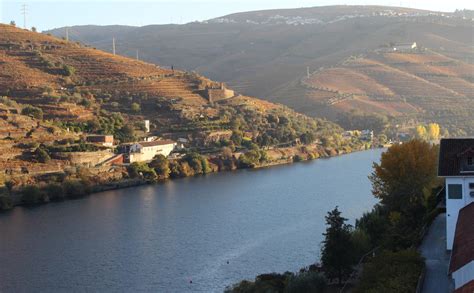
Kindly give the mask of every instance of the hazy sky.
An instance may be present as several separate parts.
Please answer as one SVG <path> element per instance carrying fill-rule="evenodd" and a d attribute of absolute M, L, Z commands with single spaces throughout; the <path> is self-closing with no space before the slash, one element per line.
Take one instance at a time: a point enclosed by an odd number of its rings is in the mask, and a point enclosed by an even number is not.
<path fill-rule="evenodd" d="M 133 25 L 138 26 L 153 24 L 173 23 L 178 24 L 198 20 L 200 21 L 232 13 L 245 11 L 266 9 L 303 7 L 346 4 L 351 5 L 376 5 L 399 6 L 441 11 L 453 11 L 457 9 L 474 9 L 474 0 L 468 0 L 394 0 L 288 0 L 158 0 L 141 0 L 137 1 L 109 0 L 84 1 L 80 0 L 51 0 L 47 1 L 41 0 L 0 0 L 0 22 L 6 23 L 14 20 L 19 26 L 23 26 L 23 17 L 21 12 L 22 4 L 27 4 L 27 27 L 36 26 L 40 31 L 57 27 L 90 24 L 106 25 L 111 24 Z"/>

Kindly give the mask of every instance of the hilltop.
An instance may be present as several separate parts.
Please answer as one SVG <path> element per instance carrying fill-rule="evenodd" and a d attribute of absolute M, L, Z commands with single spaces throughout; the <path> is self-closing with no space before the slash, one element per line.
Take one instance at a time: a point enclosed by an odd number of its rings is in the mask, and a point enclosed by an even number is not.
<path fill-rule="evenodd" d="M 451 130 L 462 129 L 469 134 L 473 133 L 465 119 L 465 108 L 473 97 L 472 88 L 472 63 L 474 59 L 472 31 L 474 23 L 470 11 L 459 11 L 451 13 L 382 6 L 330 6 L 322 7 L 258 11 L 233 14 L 202 22 L 191 23 L 184 25 L 152 25 L 143 27 L 103 26 L 85 26 L 68 28 L 70 37 L 105 50 L 111 50 L 111 38 L 116 37 L 119 54 L 134 56 L 137 49 L 142 59 L 150 62 L 197 71 L 217 80 L 225 82 L 241 93 L 261 97 L 267 100 L 284 104 L 298 111 L 314 117 L 325 117 L 337 121 L 338 113 L 355 109 L 363 111 L 373 111 L 396 117 L 402 116 L 422 122 L 436 113 L 435 120 L 445 125 L 447 118 L 458 121 L 446 126 Z M 338 94 L 322 93 L 307 88 L 313 86 L 306 82 L 308 69 L 313 79 L 330 79 L 341 71 L 347 71 L 346 64 L 349 59 L 359 60 L 353 62 L 375 62 L 386 75 L 402 80 L 403 88 L 414 88 L 410 93 L 389 82 L 375 79 L 357 71 L 342 81 L 364 80 L 366 93 L 359 90 L 352 91 L 353 85 L 331 85 L 330 90 Z M 402 52 L 393 58 L 376 52 L 395 43 L 418 43 L 417 57 L 413 58 L 414 52 Z M 346 95 L 356 94 L 367 100 L 327 106 Z M 50 32 L 58 36 L 64 36 L 65 29 L 57 29 Z M 387 95 L 393 98 L 392 102 L 381 102 Z M 417 65 L 424 68 L 413 69 Z"/>

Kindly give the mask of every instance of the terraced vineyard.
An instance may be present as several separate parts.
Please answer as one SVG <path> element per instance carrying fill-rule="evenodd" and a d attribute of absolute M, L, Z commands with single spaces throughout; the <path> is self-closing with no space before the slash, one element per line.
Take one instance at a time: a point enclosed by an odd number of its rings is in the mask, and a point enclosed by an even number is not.
<path fill-rule="evenodd" d="M 335 67 L 319 70 L 303 80 L 301 86 L 305 88 L 306 97 L 320 104 L 322 112 L 326 111 L 335 113 L 357 109 L 369 112 L 374 112 L 397 117 L 402 120 L 407 116 L 416 118 L 421 121 L 436 121 L 454 133 L 460 129 L 471 136 L 474 132 L 474 117 L 465 109 L 474 109 L 474 65 L 433 52 L 428 49 L 422 49 L 414 51 L 399 53 L 376 51 L 355 58 L 351 58 Z"/>

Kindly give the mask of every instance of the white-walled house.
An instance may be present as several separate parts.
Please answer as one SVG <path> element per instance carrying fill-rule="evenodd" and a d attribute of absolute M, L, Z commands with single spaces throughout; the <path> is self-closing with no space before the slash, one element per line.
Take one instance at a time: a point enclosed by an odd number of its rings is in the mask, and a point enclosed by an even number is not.
<path fill-rule="evenodd" d="M 474 201 L 474 138 L 465 138 L 463 139 L 442 139 L 440 143 L 440 150 L 438 171 L 438 175 L 445 178 L 446 182 L 446 209 L 447 225 L 446 229 L 447 241 L 447 249 L 452 250 L 456 226 L 460 209 L 461 209 Z"/>
<path fill-rule="evenodd" d="M 126 144 L 121 146 L 121 152 L 125 154 L 125 163 L 142 162 L 147 162 L 152 160 L 155 156 L 160 154 L 166 157 L 173 151 L 177 144 L 171 140 L 157 140 L 153 141 L 148 141 Z"/>

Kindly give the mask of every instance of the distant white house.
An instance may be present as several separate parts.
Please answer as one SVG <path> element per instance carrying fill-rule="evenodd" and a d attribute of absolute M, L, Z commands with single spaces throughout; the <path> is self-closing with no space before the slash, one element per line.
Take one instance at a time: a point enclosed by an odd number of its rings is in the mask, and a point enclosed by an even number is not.
<path fill-rule="evenodd" d="M 125 154 L 124 159 L 125 163 L 144 162 L 152 161 L 155 156 L 160 154 L 166 157 L 175 149 L 177 143 L 171 140 L 157 140 L 153 141 L 145 141 L 136 143 L 126 144 L 120 146 L 120 152 Z"/>
<path fill-rule="evenodd" d="M 409 51 L 413 50 L 417 48 L 417 43 L 415 42 L 411 43 L 403 43 L 397 44 L 393 47 L 393 51 Z"/>
<path fill-rule="evenodd" d="M 438 170 L 438 176 L 445 178 L 446 184 L 446 206 L 447 226 L 446 230 L 447 236 L 447 249 L 450 250 L 453 248 L 453 244 L 459 212 L 464 207 L 474 202 L 474 138 L 467 138 L 463 139 L 442 139 L 440 143 L 440 150 Z"/>

